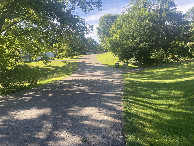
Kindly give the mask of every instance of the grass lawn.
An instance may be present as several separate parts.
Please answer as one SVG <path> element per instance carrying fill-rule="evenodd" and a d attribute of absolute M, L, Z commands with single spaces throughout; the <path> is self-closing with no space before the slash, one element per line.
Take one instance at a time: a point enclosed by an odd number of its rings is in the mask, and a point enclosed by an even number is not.
<path fill-rule="evenodd" d="M 12 72 L 10 72 L 9 76 L 9 80 L 7 88 L 2 88 L 2 86 L 0 86 L 1 92 L 0 94 L 8 94 L 20 91 L 24 89 L 31 88 L 38 85 L 41 85 L 53 82 L 57 80 L 60 80 L 65 78 L 69 76 L 76 71 L 77 68 L 79 63 L 75 61 L 74 62 L 58 61 L 52 61 L 46 65 L 42 62 L 44 61 L 40 61 L 36 62 L 31 62 L 23 64 L 18 65 L 18 67 Z M 31 81 L 33 83 L 33 80 L 38 82 L 37 83 L 37 84 L 31 84 L 30 86 Z M 7 82 L 6 79 L 5 82 Z"/>
<path fill-rule="evenodd" d="M 38 84 L 46 84 L 54 81 L 63 79 L 71 75 L 72 73 L 76 71 L 78 64 L 78 62 L 74 62 L 58 61 L 52 61 L 46 65 L 41 61 L 37 62 L 26 63 L 26 64 L 33 68 L 38 68 L 37 76 L 39 77 L 38 82 Z"/>
<path fill-rule="evenodd" d="M 55 60 L 73 60 L 77 61 L 84 55 L 78 55 L 80 56 L 67 57 L 57 58 L 59 59 L 55 58 Z"/>
<path fill-rule="evenodd" d="M 124 108 L 125 112 L 124 121 L 124 130 L 125 132 L 127 145 L 132 146 L 172 146 L 194 146 L 194 62 L 190 62 L 171 66 L 154 69 L 150 69 L 135 73 L 129 73 L 124 75 L 125 86 L 124 93 Z"/>
<path fill-rule="evenodd" d="M 110 67 L 115 67 L 115 63 L 119 63 L 120 67 L 123 68 L 124 68 L 123 63 L 124 62 L 120 62 L 118 57 L 113 56 L 113 54 L 109 52 L 108 52 L 106 53 L 105 53 L 97 55 L 97 58 L 101 63 Z M 133 68 L 137 66 L 129 65 L 131 64 L 127 65 L 130 67 L 128 68 Z"/>
<path fill-rule="evenodd" d="M 124 96 L 123 103 L 124 101 L 124 129 L 126 140 L 127 145 L 132 146 L 194 146 L 194 62 L 188 62 L 190 63 L 185 63 L 173 65 L 166 67 L 162 67 L 153 69 L 149 69 L 139 72 L 133 72 L 123 75 L 124 81 L 125 81 Z M 113 56 L 109 53 L 105 53 L 97 56 L 98 60 L 103 64 L 113 67 L 118 60 L 118 58 Z"/>

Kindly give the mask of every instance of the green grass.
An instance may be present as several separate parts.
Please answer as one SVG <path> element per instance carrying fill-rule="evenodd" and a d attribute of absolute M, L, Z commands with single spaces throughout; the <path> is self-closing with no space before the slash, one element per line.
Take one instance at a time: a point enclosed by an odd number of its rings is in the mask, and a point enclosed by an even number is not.
<path fill-rule="evenodd" d="M 124 108 L 125 112 L 124 121 L 124 130 L 125 132 L 127 145 L 132 146 L 194 146 L 194 62 L 190 62 L 172 66 L 145 70 L 141 72 L 129 73 L 124 75 L 125 84 L 124 95 Z"/>
<path fill-rule="evenodd" d="M 38 68 L 37 76 L 39 77 L 38 82 L 38 84 L 45 84 L 58 80 L 60 80 L 69 76 L 77 69 L 78 63 L 79 62 L 75 62 L 57 61 L 52 61 L 46 65 L 41 61 L 37 62 L 26 63 L 26 64 L 33 68 Z"/>
<path fill-rule="evenodd" d="M 83 56 L 81 55 L 77 56 L 67 57 L 58 58 L 60 59 L 55 58 L 55 60 L 73 60 L 77 61 Z"/>
<path fill-rule="evenodd" d="M 110 67 L 115 67 L 115 63 L 119 63 L 119 65 L 122 69 L 123 67 L 124 69 L 123 62 L 119 61 L 119 58 L 114 56 L 113 55 L 112 53 L 108 52 L 106 53 L 105 53 L 97 55 L 97 58 L 101 63 Z M 127 65 L 130 67 L 128 68 L 133 68 L 137 66 L 129 65 L 131 64 Z"/>
<path fill-rule="evenodd" d="M 14 70 L 10 70 L 7 74 L 4 79 L 1 80 L 0 89 L 0 94 L 5 95 L 16 92 L 26 89 L 45 84 L 53 82 L 57 80 L 60 80 L 65 78 L 69 76 L 76 71 L 77 68 L 79 63 L 75 61 L 71 62 L 61 61 L 52 61 L 46 65 L 45 65 L 42 60 L 37 62 L 30 62 L 23 64 L 18 65 Z"/>

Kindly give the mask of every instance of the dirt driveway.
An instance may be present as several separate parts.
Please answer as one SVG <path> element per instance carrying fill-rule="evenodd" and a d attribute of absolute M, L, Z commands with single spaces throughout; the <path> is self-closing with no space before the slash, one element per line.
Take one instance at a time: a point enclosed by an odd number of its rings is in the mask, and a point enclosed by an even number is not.
<path fill-rule="evenodd" d="M 0 97 L 0 146 L 45 146 L 49 145 L 54 146 L 77 146 L 79 145 L 88 146 L 92 145 L 97 146 L 116 146 L 125 145 L 122 130 L 122 90 L 123 88 L 122 75 L 121 71 L 101 65 L 96 59 L 95 54 L 90 55 L 86 55 L 81 59 L 79 68 L 75 74 L 63 80 L 37 88 L 20 92 L 8 97 Z"/>

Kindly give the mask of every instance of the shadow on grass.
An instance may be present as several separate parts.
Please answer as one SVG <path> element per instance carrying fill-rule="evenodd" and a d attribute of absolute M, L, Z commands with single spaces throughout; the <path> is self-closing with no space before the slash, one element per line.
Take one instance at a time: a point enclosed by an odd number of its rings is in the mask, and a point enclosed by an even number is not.
<path fill-rule="evenodd" d="M 18 65 L 14 70 L 10 70 L 3 76 L 5 76 L 1 81 L 3 88 L 0 89 L 2 95 L 4 95 L 20 91 L 22 90 L 31 88 L 36 86 L 39 85 L 45 84 L 58 79 L 59 78 L 64 78 L 71 75 L 77 68 L 78 63 L 76 62 L 72 62 L 60 61 L 64 63 L 63 64 L 62 66 L 53 65 L 47 64 L 49 65 L 41 65 L 41 67 L 37 66 L 30 66 L 26 64 L 22 65 Z"/>
<path fill-rule="evenodd" d="M 180 146 L 184 145 L 191 146 L 194 144 L 194 137 L 193 133 L 194 129 L 194 89 L 193 91 L 194 83 L 194 79 L 192 78 L 194 74 L 194 63 L 185 63 L 187 64 L 178 65 L 165 68 L 146 70 L 144 72 L 136 73 L 132 73 L 125 76 L 125 93 L 124 98 L 125 106 L 125 131 L 128 145 L 161 145 L 165 146 L 170 145 L 175 146 L 180 145 Z"/>
<path fill-rule="evenodd" d="M 47 78 L 51 78 L 64 76 L 68 76 L 72 74 L 77 68 L 78 63 L 76 62 L 72 62 L 60 61 L 64 63 L 64 65 L 59 67 L 60 66 L 54 65 L 48 65 L 44 67 L 38 67 L 38 71 L 39 69 L 37 76 L 39 77 L 39 81 L 46 80 Z"/>
<path fill-rule="evenodd" d="M 114 65 L 112 65 L 104 63 L 102 63 L 102 64 L 112 68 L 118 68 L 125 69 L 126 68 L 125 64 L 124 66 L 122 62 L 119 62 L 119 67 L 116 67 L 115 63 Z M 133 69 L 138 67 L 136 66 L 134 66 L 129 64 L 128 67 L 128 69 Z"/>

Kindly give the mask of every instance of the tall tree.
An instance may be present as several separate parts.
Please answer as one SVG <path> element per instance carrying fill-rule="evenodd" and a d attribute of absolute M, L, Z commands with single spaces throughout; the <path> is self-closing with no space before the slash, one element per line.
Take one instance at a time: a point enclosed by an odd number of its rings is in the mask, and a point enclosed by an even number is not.
<path fill-rule="evenodd" d="M 186 21 L 187 19 L 190 23 L 190 37 L 189 44 L 188 45 L 192 53 L 194 54 L 194 7 L 193 7 L 187 11 L 186 14 Z"/>
<path fill-rule="evenodd" d="M 90 36 L 88 39 L 87 37 L 88 45 L 88 51 L 90 51 L 94 53 L 103 52 L 104 50 L 102 46 L 96 41 L 92 38 Z"/>
<path fill-rule="evenodd" d="M 153 63 L 153 61 L 157 61 L 177 60 L 182 57 L 188 56 L 192 56 L 192 55 L 187 46 L 189 35 L 189 31 L 188 22 L 184 20 L 184 15 L 176 11 L 176 6 L 174 2 L 170 0 L 160 0 L 156 1 L 142 0 L 132 1 L 133 5 L 127 10 L 125 14 L 122 14 L 112 26 L 110 30 L 111 35 L 108 41 L 110 46 L 110 50 L 115 54 L 122 60 L 128 61 L 128 60 L 133 58 L 140 65 L 144 65 Z"/>
<path fill-rule="evenodd" d="M 99 21 L 99 27 L 97 29 L 97 34 L 100 42 L 102 46 L 106 49 L 108 49 L 107 42 L 107 38 L 111 37 L 110 36 L 110 29 L 112 25 L 116 20 L 119 15 L 114 15 L 108 14 L 103 16 L 102 16 Z"/>
<path fill-rule="evenodd" d="M 21 54 L 28 53 L 32 55 L 32 56 L 36 56 L 53 49 L 58 49 L 53 47 L 53 45 L 62 41 L 68 43 L 73 44 L 72 39 L 76 43 L 78 43 L 74 40 L 80 40 L 88 30 L 88 28 L 83 19 L 82 20 L 79 16 L 73 15 L 72 11 L 77 7 L 81 8 L 86 13 L 93 9 L 95 7 L 100 8 L 101 4 L 100 0 L 93 1 L 77 0 L 5 0 L 0 0 L 0 60 L 1 58 L 0 65 L 1 69 L 13 66 L 17 61 Z"/>
<path fill-rule="evenodd" d="M 194 19 L 194 5 L 193 7 L 189 9 L 186 13 L 186 18 L 193 23 Z"/>
<path fill-rule="evenodd" d="M 101 8 L 101 0 L 41 0 L 0 0 L 0 79 L 5 75 L 8 70 L 15 67 L 21 59 L 24 54 L 29 54 L 33 57 L 39 56 L 44 53 L 55 50 L 60 51 L 64 49 L 63 45 L 68 46 L 72 49 L 79 49 L 83 48 L 84 44 L 84 39 L 85 35 L 89 30 L 87 25 L 83 19 L 73 13 L 73 12 L 77 7 L 81 9 L 86 13 L 95 8 Z"/>

